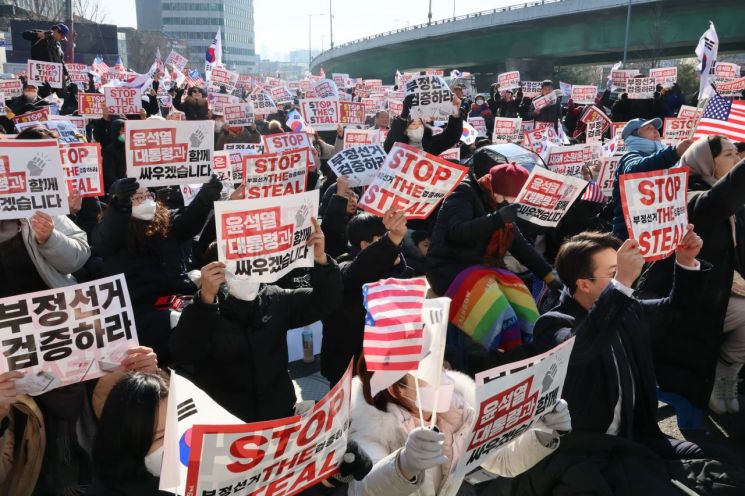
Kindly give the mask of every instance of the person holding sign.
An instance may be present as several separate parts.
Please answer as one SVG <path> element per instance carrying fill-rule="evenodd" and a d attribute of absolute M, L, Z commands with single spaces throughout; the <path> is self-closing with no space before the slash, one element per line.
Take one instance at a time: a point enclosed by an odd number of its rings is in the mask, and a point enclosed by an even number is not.
<path fill-rule="evenodd" d="M 665 459 L 702 458 L 703 451 L 693 443 L 665 438 L 656 422 L 657 403 L 655 367 L 649 338 L 668 331 L 673 336 L 679 323 L 703 310 L 699 296 L 700 289 L 706 285 L 711 272 L 711 265 L 695 260 L 701 251 L 702 241 L 689 224 L 687 232 L 675 253 L 675 281 L 668 297 L 657 300 L 637 300 L 632 295 L 632 286 L 641 273 L 644 263 L 637 240 L 622 242 L 608 233 L 586 232 L 572 237 L 560 248 L 555 261 L 558 274 L 566 286 L 555 309 L 540 317 L 534 328 L 534 343 L 537 353 L 542 353 L 571 338 L 576 337 L 568 368 L 563 395 L 568 402 L 575 431 L 618 436 L 641 443 Z"/>
<path fill-rule="evenodd" d="M 288 330 L 305 326 L 328 316 L 340 305 L 343 287 L 338 265 L 325 251 L 325 240 L 318 221 L 313 219 L 314 231 L 307 242 L 313 249 L 315 264 L 310 271 L 311 288 L 287 290 L 236 277 L 227 271 L 225 263 L 214 261 L 201 269 L 201 288 L 194 296 L 194 302 L 186 308 L 170 339 L 170 347 L 176 367 L 190 372 L 196 384 L 228 411 L 246 422 L 255 422 L 293 416 L 296 399 L 295 391 L 287 370 L 288 356 L 286 336 Z"/>
<path fill-rule="evenodd" d="M 535 121 L 540 122 L 548 122 L 552 123 L 556 126 L 558 121 L 561 117 L 561 107 L 558 101 L 556 101 L 537 110 L 534 105 L 530 110 Z M 545 97 L 554 91 L 552 81 L 550 80 L 544 80 L 541 85 L 541 97 Z"/>
<path fill-rule="evenodd" d="M 614 181 L 612 198 L 613 204 L 613 234 L 621 240 L 628 239 L 628 234 L 623 213 L 619 182 L 619 177 L 624 174 L 640 172 L 647 172 L 670 168 L 678 161 L 694 141 L 688 139 L 682 141 L 675 147 L 667 147 L 662 144 L 659 131 L 662 127 L 662 120 L 658 118 L 646 121 L 641 118 L 630 120 L 622 129 L 622 137 L 628 150 L 622 157 L 619 162 Z"/>

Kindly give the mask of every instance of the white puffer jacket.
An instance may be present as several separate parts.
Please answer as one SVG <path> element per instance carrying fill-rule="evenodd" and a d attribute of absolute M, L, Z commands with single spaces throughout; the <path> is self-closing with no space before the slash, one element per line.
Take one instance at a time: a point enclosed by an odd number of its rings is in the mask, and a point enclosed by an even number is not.
<path fill-rule="evenodd" d="M 361 481 L 350 482 L 348 496 L 436 496 L 440 494 L 455 494 L 463 481 L 451 473 L 453 460 L 463 453 L 470 429 L 476 420 L 475 384 L 471 378 L 458 372 L 448 371 L 447 375 L 456 385 L 450 413 L 441 416 L 458 418 L 462 420 L 443 427 L 454 427 L 450 435 L 446 434 L 446 450 L 452 450 L 451 465 L 443 476 L 435 471 L 442 468 L 432 468 L 417 476 L 416 484 L 403 478 L 396 465 L 398 451 L 405 446 L 409 431 L 418 426 L 418 419 L 414 419 L 409 412 L 393 404 L 389 404 L 386 413 L 367 403 L 363 395 L 361 382 L 356 376 L 353 380 L 352 387 L 350 438 L 356 441 L 371 459 L 374 465 L 370 473 Z M 551 431 L 544 431 L 554 436 L 548 448 L 537 439 L 535 428 L 531 428 L 519 437 L 491 455 L 481 467 L 500 476 L 513 477 L 526 471 L 550 454 L 558 447 L 558 435 Z M 442 424 L 438 415 L 438 428 Z"/>

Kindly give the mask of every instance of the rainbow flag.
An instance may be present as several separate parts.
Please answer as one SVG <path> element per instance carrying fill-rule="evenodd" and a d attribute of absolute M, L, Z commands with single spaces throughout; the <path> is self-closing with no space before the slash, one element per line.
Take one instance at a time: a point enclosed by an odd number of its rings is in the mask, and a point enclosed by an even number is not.
<path fill-rule="evenodd" d="M 446 295 L 452 299 L 449 322 L 489 350 L 509 350 L 523 343 L 532 341 L 533 327 L 539 316 L 536 304 L 528 288 L 519 277 L 507 270 L 482 266 L 473 266 L 461 272 L 449 287 Z"/>

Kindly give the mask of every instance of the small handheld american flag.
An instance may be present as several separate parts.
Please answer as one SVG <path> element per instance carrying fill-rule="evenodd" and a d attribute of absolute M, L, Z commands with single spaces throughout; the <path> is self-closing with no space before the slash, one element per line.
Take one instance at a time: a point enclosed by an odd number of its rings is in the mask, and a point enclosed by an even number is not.
<path fill-rule="evenodd" d="M 737 100 L 725 99 L 716 93 L 708 102 L 700 120 L 693 135 L 693 139 L 702 138 L 711 135 L 722 135 L 736 142 L 745 141 L 745 102 Z"/>

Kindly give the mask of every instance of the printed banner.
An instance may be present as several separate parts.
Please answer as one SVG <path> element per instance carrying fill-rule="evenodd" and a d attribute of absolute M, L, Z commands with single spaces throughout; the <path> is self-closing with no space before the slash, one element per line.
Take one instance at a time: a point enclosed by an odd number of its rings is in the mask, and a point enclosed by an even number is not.
<path fill-rule="evenodd" d="M 624 216 L 630 239 L 636 239 L 639 243 L 641 252 L 647 262 L 663 259 L 673 253 L 686 233 L 688 221 L 687 210 L 687 189 L 689 169 L 685 166 L 651 172 L 624 174 L 619 177 L 619 184 Z"/>
<path fill-rule="evenodd" d="M 382 217 L 387 210 L 395 208 L 404 210 L 407 219 L 426 219 L 446 196 L 451 193 L 469 171 L 467 167 L 452 163 L 397 141 L 393 146 L 377 176 L 360 200 L 359 206 L 364 210 Z"/>
<path fill-rule="evenodd" d="M 92 118 L 101 118 L 103 114 L 103 111 L 106 105 L 106 98 L 104 94 L 96 93 L 78 93 L 78 112 L 80 115 Z"/>
<path fill-rule="evenodd" d="M 240 102 L 239 98 L 235 96 L 227 94 L 215 93 L 208 93 L 208 100 L 213 110 L 213 114 L 222 115 L 224 111 L 224 107 L 227 105 L 232 105 L 236 104 Z"/>
<path fill-rule="evenodd" d="M 280 104 L 289 103 L 293 102 L 294 96 L 287 87 L 283 85 L 270 88 L 270 94 L 272 98 L 275 102 Z"/>
<path fill-rule="evenodd" d="M 403 100 L 396 100 L 389 98 L 387 101 L 387 109 L 390 117 L 395 117 L 400 115 L 403 110 Z"/>
<path fill-rule="evenodd" d="M 520 87 L 520 71 L 512 71 L 510 72 L 502 73 L 498 75 L 497 81 L 499 85 L 500 90 L 515 89 Z"/>
<path fill-rule="evenodd" d="M 349 187 L 367 186 L 372 183 L 386 158 L 386 154 L 382 146 L 378 144 L 348 147 L 339 152 L 328 160 L 328 164 L 338 177 L 345 176 L 349 179 Z"/>
<path fill-rule="evenodd" d="M 96 197 L 105 195 L 104 187 L 101 148 L 99 143 L 74 143 L 59 146 L 62 165 L 66 175 L 67 189 L 69 193 L 76 191 L 80 193 L 82 197 Z"/>
<path fill-rule="evenodd" d="M 346 450 L 350 411 L 352 367 L 351 362 L 341 381 L 305 415 L 248 424 L 232 425 L 195 425 L 191 436 L 192 442 L 185 494 L 208 495 L 227 494 L 238 496 L 279 494 L 290 496 L 301 492 L 337 473 Z"/>
<path fill-rule="evenodd" d="M 339 104 L 339 123 L 343 126 L 355 125 L 364 126 L 365 122 L 366 113 L 364 104 L 360 102 L 340 101 Z"/>
<path fill-rule="evenodd" d="M 319 190 L 311 191 L 289 196 L 214 202 L 219 260 L 226 263 L 229 275 L 254 282 L 273 283 L 291 271 L 300 267 L 312 267 L 314 262 L 313 249 L 306 244 L 313 231 L 311 217 L 317 217 L 319 201 Z"/>
<path fill-rule="evenodd" d="M 142 98 L 139 89 L 135 88 L 119 87 L 104 87 L 105 103 L 109 113 L 118 115 L 139 114 L 142 109 Z"/>
<path fill-rule="evenodd" d="M 618 165 L 620 161 L 620 156 L 601 157 L 602 164 L 597 177 L 597 183 L 605 195 L 609 197 L 612 196 L 613 186 Z"/>
<path fill-rule="evenodd" d="M 677 82 L 677 67 L 667 67 L 663 68 L 654 68 L 650 69 L 649 77 L 655 80 L 655 84 L 660 84 L 664 86 L 671 86 Z"/>
<path fill-rule="evenodd" d="M 550 105 L 553 105 L 557 103 L 557 96 L 555 92 L 551 92 L 546 95 L 533 99 L 533 105 L 535 110 L 538 111 Z"/>
<path fill-rule="evenodd" d="M 175 51 L 171 50 L 165 62 L 166 65 L 170 65 L 175 68 L 179 71 L 183 71 L 184 67 L 188 64 L 188 59 Z"/>
<path fill-rule="evenodd" d="M 573 85 L 572 89 L 571 98 L 575 104 L 583 105 L 587 104 L 589 105 L 593 105 L 597 96 L 597 86 L 587 85 Z"/>
<path fill-rule="evenodd" d="M 228 94 L 232 93 L 235 89 L 238 78 L 238 73 L 221 68 L 215 68 L 210 72 L 209 90 L 217 93 L 221 93 L 223 86 Z"/>
<path fill-rule="evenodd" d="M 520 192 L 516 200 L 520 205 L 518 216 L 523 219 L 537 225 L 554 228 L 580 195 L 588 183 L 580 178 L 560 175 L 540 167 L 534 167 L 527 181 Z"/>
<path fill-rule="evenodd" d="M 313 90 L 318 98 L 325 99 L 338 99 L 338 89 L 336 84 L 332 80 L 326 79 L 323 79 L 313 82 Z"/>
<path fill-rule="evenodd" d="M 745 89 L 745 77 L 740 78 L 727 81 L 717 82 L 716 87 L 721 96 L 739 97 Z"/>
<path fill-rule="evenodd" d="M 260 92 L 255 92 L 250 95 L 251 102 L 253 105 L 255 114 L 266 115 L 276 113 L 278 109 L 270 94 L 265 91 L 258 91 Z"/>
<path fill-rule="evenodd" d="M 570 176 L 583 178 L 583 167 L 592 160 L 592 149 L 590 145 L 578 145 L 553 147 L 549 149 L 546 164 L 547 168 L 551 171 L 564 176 Z"/>
<path fill-rule="evenodd" d="M 735 79 L 740 77 L 741 68 L 738 64 L 722 62 L 716 62 L 715 70 L 715 74 L 716 78 L 727 79 Z"/>
<path fill-rule="evenodd" d="M 253 105 L 249 102 L 247 103 L 229 104 L 224 106 L 223 111 L 223 115 L 226 125 L 238 127 L 247 127 L 254 123 L 254 118 Z"/>
<path fill-rule="evenodd" d="M 492 138 L 493 143 L 518 143 L 521 141 L 522 131 L 521 126 L 522 118 L 508 118 L 496 117 L 494 120 L 494 126 Z"/>
<path fill-rule="evenodd" d="M 461 160 L 460 153 L 461 149 L 458 147 L 454 148 L 451 148 L 440 153 L 438 157 L 449 160 L 454 160 L 458 162 Z"/>
<path fill-rule="evenodd" d="M 380 130 L 370 129 L 365 130 L 353 129 L 345 129 L 344 136 L 344 149 L 353 146 L 364 145 L 381 144 L 385 141 Z"/>
<path fill-rule="evenodd" d="M 414 95 L 411 104 L 410 115 L 412 119 L 420 118 L 423 119 L 447 117 L 453 113 L 453 94 L 444 79 L 438 76 L 420 76 L 411 80 L 406 83 L 406 95 Z"/>
<path fill-rule="evenodd" d="M 639 70 L 633 69 L 631 70 L 612 70 L 609 77 L 611 81 L 611 87 L 621 89 L 625 89 L 626 87 L 627 80 L 639 74 Z"/>
<path fill-rule="evenodd" d="M 301 112 L 307 124 L 315 130 L 320 131 L 336 130 L 339 123 L 339 101 L 335 98 L 315 98 L 300 100 L 301 108 Z"/>
<path fill-rule="evenodd" d="M 654 78 L 629 78 L 626 83 L 626 91 L 629 99 L 653 99 L 656 87 Z"/>
<path fill-rule="evenodd" d="M 37 110 L 33 111 L 23 114 L 15 116 L 11 121 L 16 125 L 30 122 L 33 123 L 38 123 L 48 121 L 50 114 L 50 110 L 49 106 L 45 106 Z"/>
<path fill-rule="evenodd" d="M 77 84 L 87 84 L 89 81 L 88 73 L 90 67 L 84 64 L 74 63 L 67 63 L 65 66 L 68 72 L 71 82 Z"/>
<path fill-rule="evenodd" d="M 199 183 L 210 179 L 214 146 L 214 121 L 166 121 L 150 120 L 138 121 L 132 120 L 125 123 L 125 149 L 127 168 L 127 176 L 136 178 L 141 186 L 149 187 Z"/>
<path fill-rule="evenodd" d="M 19 79 L 0 79 L 0 92 L 4 95 L 5 99 L 10 99 L 22 96 L 23 88 L 23 82 Z"/>
<path fill-rule="evenodd" d="M 679 117 L 675 118 L 665 118 L 664 121 L 662 139 L 683 140 L 687 139 L 692 135 L 697 123 L 697 119 L 694 117 Z"/>
<path fill-rule="evenodd" d="M 304 192 L 310 159 L 311 152 L 310 148 L 305 148 L 287 151 L 283 153 L 266 154 L 257 156 L 251 155 L 243 156 L 243 171 L 242 176 L 245 187 L 244 198 L 253 199 L 289 195 Z"/>
<path fill-rule="evenodd" d="M 243 156 L 252 155 L 262 155 L 265 149 L 263 144 L 243 143 L 226 143 L 223 148 L 224 150 L 229 152 L 232 171 L 233 183 L 239 183 L 243 181 Z"/>
<path fill-rule="evenodd" d="M 109 370 L 118 368 L 128 349 L 139 344 L 134 319 L 124 274 L 95 280 L 81 284 L 0 299 L 0 315 L 7 319 L 2 327 L 3 358 L 0 362 L 0 373 L 17 370 L 23 370 L 26 377 L 16 382 L 17 392 L 38 395 L 59 387 L 101 377 Z"/>
<path fill-rule="evenodd" d="M 47 62 L 29 59 L 27 63 L 27 83 L 40 87 L 45 81 L 53 88 L 61 89 L 63 86 L 63 64 L 57 63 Z"/>
<path fill-rule="evenodd" d="M 14 219 L 30 217 L 37 211 L 42 211 L 51 216 L 69 214 L 65 175 L 62 166 L 57 139 L 48 140 L 0 140 L 0 220 Z"/>
<path fill-rule="evenodd" d="M 342 88 L 346 86 L 346 81 L 350 79 L 349 74 L 341 73 L 332 73 L 332 78 L 333 82 L 338 86 L 336 87 Z"/>
<path fill-rule="evenodd" d="M 704 109 L 686 105 L 682 105 L 678 113 L 678 117 L 691 117 L 700 118 L 703 114 Z"/>

